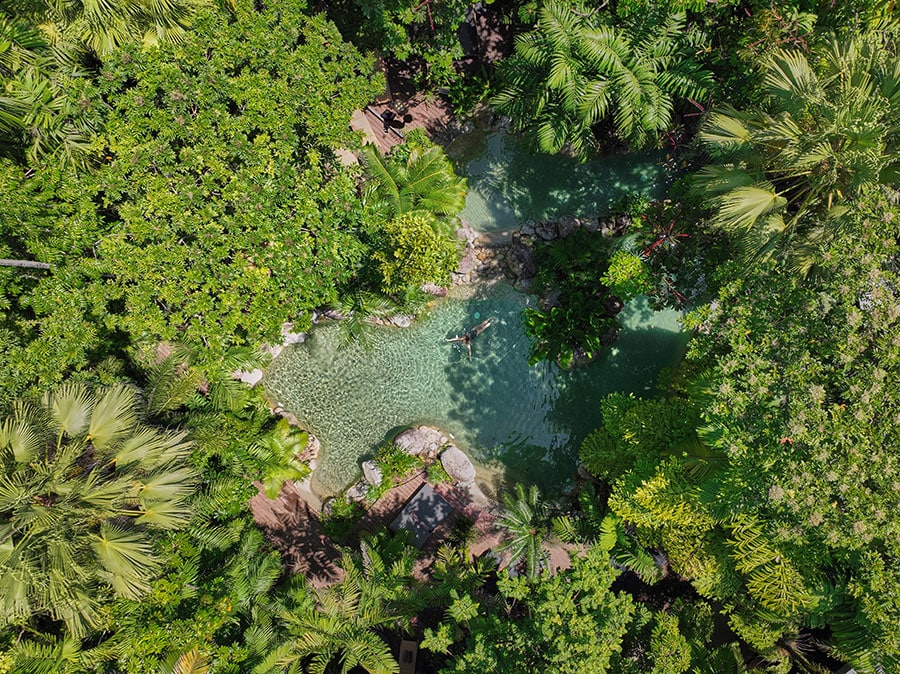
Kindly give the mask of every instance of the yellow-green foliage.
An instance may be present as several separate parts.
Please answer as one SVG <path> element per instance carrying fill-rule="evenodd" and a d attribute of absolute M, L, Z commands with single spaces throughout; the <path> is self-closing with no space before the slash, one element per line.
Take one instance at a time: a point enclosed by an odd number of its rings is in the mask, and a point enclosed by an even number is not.
<path fill-rule="evenodd" d="M 457 263 L 457 245 L 453 240 L 439 232 L 438 222 L 432 214 L 419 211 L 399 215 L 383 225 L 383 245 L 372 255 L 379 263 L 383 290 L 388 293 L 395 293 L 427 283 L 447 284 Z"/>

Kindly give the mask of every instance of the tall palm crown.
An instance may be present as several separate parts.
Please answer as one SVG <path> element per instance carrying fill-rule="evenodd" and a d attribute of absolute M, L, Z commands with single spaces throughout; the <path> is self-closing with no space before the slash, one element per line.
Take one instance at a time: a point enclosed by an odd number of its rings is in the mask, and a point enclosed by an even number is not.
<path fill-rule="evenodd" d="M 456 176 L 450 161 L 439 146 L 420 146 L 413 143 L 413 147 L 405 158 L 383 157 L 373 145 L 364 146 L 362 155 L 369 177 L 366 194 L 367 202 L 386 220 L 415 211 L 426 211 L 436 216 L 454 216 L 462 210 L 465 204 L 466 180 Z"/>
<path fill-rule="evenodd" d="M 521 484 L 517 484 L 515 494 L 504 493 L 502 498 L 506 511 L 498 523 L 509 537 L 497 548 L 502 551 L 509 551 L 511 555 L 510 567 L 524 561 L 527 575 L 534 578 L 539 575 L 541 568 L 549 559 L 544 545 L 550 542 L 553 537 L 549 512 L 547 505 L 541 498 L 538 488 L 533 485 L 527 490 Z"/>
<path fill-rule="evenodd" d="M 289 672 L 305 671 L 314 674 L 336 671 L 346 674 L 359 667 L 372 674 L 390 674 L 400 671 L 388 645 L 378 634 L 380 630 L 403 628 L 410 617 L 425 606 L 423 591 L 414 586 L 411 575 L 416 553 L 410 547 L 392 551 L 362 542 L 360 554 L 344 556 L 341 566 L 344 576 L 340 584 L 318 589 L 302 588 L 294 597 L 296 604 L 279 614 L 291 638 L 271 654 L 269 662 L 264 663 L 257 671 L 264 672 L 274 662 Z"/>
<path fill-rule="evenodd" d="M 585 157 L 594 142 L 592 127 L 611 115 L 618 135 L 636 145 L 644 145 L 670 124 L 674 97 L 700 97 L 710 82 L 709 74 L 701 70 L 685 52 L 685 18 L 683 14 L 665 15 L 654 26 L 631 29 L 601 24 L 596 14 L 587 15 L 575 12 L 569 4 L 551 1 L 542 4 L 536 29 L 515 39 L 515 54 L 501 65 L 501 76 L 507 85 L 494 100 L 497 110 L 510 116 L 517 130 L 532 130 L 542 151 L 555 153 L 566 147 L 575 155 Z"/>
<path fill-rule="evenodd" d="M 97 622 L 99 605 L 106 594 L 135 598 L 146 592 L 159 564 L 152 548 L 151 529 L 174 529 L 188 521 L 193 472 L 184 464 L 191 447 L 182 433 L 164 432 L 138 424 L 137 393 L 120 385 L 95 393 L 80 385 L 67 385 L 46 396 L 40 406 L 19 405 L 0 425 L 0 550 L 0 624 L 20 624 L 41 613 L 64 622 L 74 636 L 84 635 Z"/>
<path fill-rule="evenodd" d="M 700 172 L 696 184 L 715 209 L 714 223 L 739 237 L 751 259 L 783 255 L 804 274 L 814 265 L 817 250 L 841 229 L 855 200 L 879 184 L 896 184 L 900 171 L 900 66 L 892 39 L 877 32 L 840 41 L 833 39 L 811 64 L 802 52 L 778 50 L 765 63 L 764 87 L 771 100 L 771 111 L 724 108 L 710 115 L 699 136 L 715 162 Z"/>

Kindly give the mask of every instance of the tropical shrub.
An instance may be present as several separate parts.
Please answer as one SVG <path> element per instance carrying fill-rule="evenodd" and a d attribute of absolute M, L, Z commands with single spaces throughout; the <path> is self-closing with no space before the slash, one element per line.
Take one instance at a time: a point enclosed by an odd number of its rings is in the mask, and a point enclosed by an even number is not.
<path fill-rule="evenodd" d="M 434 216 L 426 212 L 418 211 L 401 215 L 385 223 L 382 227 L 380 244 L 372 256 L 378 263 L 383 293 L 402 293 L 410 287 L 417 287 L 427 283 L 449 284 L 451 273 L 458 264 L 458 245 L 456 241 L 443 233 L 441 225 Z"/>
<path fill-rule="evenodd" d="M 606 341 L 613 340 L 618 324 L 614 316 L 621 308 L 621 302 L 631 298 L 627 293 L 617 298 L 601 279 L 609 268 L 610 244 L 601 234 L 578 230 L 575 234 L 536 251 L 536 259 L 540 269 L 534 283 L 534 291 L 550 293 L 552 298 L 546 305 L 538 308 L 526 308 L 524 317 L 525 329 L 532 341 L 529 363 L 534 364 L 542 360 L 557 361 L 564 368 L 568 368 L 576 361 L 576 357 L 589 360 L 598 354 Z M 633 279 L 629 285 L 625 280 L 630 271 L 620 269 L 612 272 L 623 278 L 615 279 L 624 294 L 643 286 L 643 281 Z M 627 261 L 631 259 L 625 252 L 618 259 Z M 641 263 L 637 268 L 639 273 L 643 274 Z"/>
<path fill-rule="evenodd" d="M 385 481 L 391 482 L 396 478 L 402 478 L 422 465 L 419 457 L 408 454 L 405 450 L 391 443 L 388 443 L 378 448 L 375 454 L 374 460 L 382 471 L 383 476 Z"/>
<path fill-rule="evenodd" d="M 361 211 L 353 177 L 334 160 L 333 149 L 356 142 L 349 126 L 350 114 L 372 96 L 371 61 L 343 43 L 335 27 L 320 16 L 306 17 L 302 2 L 289 2 L 259 13 L 242 6 L 235 22 L 220 14 L 204 14 L 191 37 L 178 47 L 164 46 L 144 53 L 122 49 L 106 65 L 99 82 L 112 109 L 104 136 L 108 161 L 97 175 L 98 202 L 110 228 L 97 247 L 101 277 L 92 278 L 90 296 L 115 308 L 104 321 L 134 339 L 164 339 L 199 346 L 206 361 L 216 362 L 232 345 L 256 345 L 279 334 L 281 323 L 294 317 L 302 326 L 311 309 L 337 300 L 336 288 L 350 282 L 363 253 Z"/>
<path fill-rule="evenodd" d="M 404 629 L 415 611 L 424 607 L 424 596 L 411 576 L 415 555 L 414 548 L 394 545 L 382 538 L 362 542 L 359 553 L 345 555 L 340 566 L 344 573 L 340 583 L 324 588 L 302 587 L 289 595 L 286 608 L 277 614 L 287 633 L 287 639 L 271 653 L 269 661 L 284 670 L 301 665 L 313 672 L 326 672 L 330 663 L 338 661 L 344 673 L 358 666 L 371 674 L 395 674 L 400 669 L 388 645 L 378 633 L 385 629 Z"/>

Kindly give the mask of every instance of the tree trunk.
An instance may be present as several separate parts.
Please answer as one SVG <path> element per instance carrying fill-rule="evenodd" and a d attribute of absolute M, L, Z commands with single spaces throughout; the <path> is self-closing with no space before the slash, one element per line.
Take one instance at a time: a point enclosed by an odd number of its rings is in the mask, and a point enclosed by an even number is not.
<path fill-rule="evenodd" d="M 50 269 L 51 265 L 46 263 L 23 260 L 0 259 L 0 267 L 16 267 L 23 268 Z"/>

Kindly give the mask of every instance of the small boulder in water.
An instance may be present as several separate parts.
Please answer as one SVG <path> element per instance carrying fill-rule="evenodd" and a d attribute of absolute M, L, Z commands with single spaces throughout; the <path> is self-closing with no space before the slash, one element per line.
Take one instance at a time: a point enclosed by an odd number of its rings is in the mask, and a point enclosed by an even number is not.
<path fill-rule="evenodd" d="M 463 484 L 469 484 L 474 482 L 476 473 L 475 468 L 471 461 L 464 452 L 454 445 L 449 445 L 440 455 L 441 463 L 444 469 L 454 480 Z"/>

